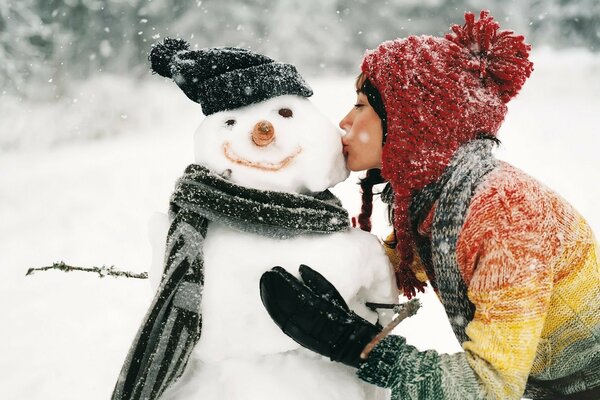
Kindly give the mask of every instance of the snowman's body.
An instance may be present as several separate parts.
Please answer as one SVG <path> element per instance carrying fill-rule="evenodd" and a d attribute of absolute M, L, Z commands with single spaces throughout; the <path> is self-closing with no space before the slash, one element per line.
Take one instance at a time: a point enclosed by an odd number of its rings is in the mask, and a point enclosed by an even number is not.
<path fill-rule="evenodd" d="M 353 310 L 371 322 L 388 323 L 391 316 L 378 314 L 365 307 L 365 301 L 395 303 L 397 296 L 391 267 L 376 237 L 356 229 L 330 234 L 307 234 L 285 239 L 270 238 L 253 233 L 241 232 L 211 221 L 203 244 L 204 284 L 201 304 L 202 332 L 183 377 L 165 393 L 164 398 L 176 400 L 300 399 L 357 400 L 388 397 L 388 392 L 362 382 L 356 376 L 356 370 L 334 362 L 302 348 L 279 330 L 262 305 L 259 294 L 259 281 L 262 274 L 273 266 L 281 266 L 296 275 L 300 264 L 305 264 L 318 271 L 334 284 Z M 196 134 L 196 161 L 219 173 L 225 173 L 236 184 L 254 188 L 299 193 L 323 191 L 348 176 L 342 155 L 339 133 L 307 100 L 293 96 L 282 96 L 246 108 L 212 115 L 206 118 Z M 266 121 L 272 124 L 277 139 L 259 147 L 249 133 L 258 121 Z M 276 121 L 282 107 L 293 112 L 295 121 Z M 294 155 L 289 163 L 280 162 Z"/>
<path fill-rule="evenodd" d="M 176 385 L 171 398 L 179 400 L 204 399 L 330 399 L 358 400 L 374 398 L 377 388 L 362 382 L 355 376 L 355 370 L 306 350 L 283 334 L 266 313 L 258 294 L 258 284 L 261 274 L 272 266 L 279 265 L 294 273 L 301 263 L 311 266 L 325 276 L 340 290 L 352 309 L 372 322 L 376 322 L 379 316 L 364 306 L 365 301 L 394 302 L 395 291 L 391 285 L 385 257 L 376 238 L 359 230 L 327 235 L 307 235 L 285 240 L 271 239 L 254 234 L 238 232 L 218 224 L 211 224 L 204 244 L 205 276 L 201 310 L 203 321 L 202 337 L 194 350 L 187 372 Z"/>

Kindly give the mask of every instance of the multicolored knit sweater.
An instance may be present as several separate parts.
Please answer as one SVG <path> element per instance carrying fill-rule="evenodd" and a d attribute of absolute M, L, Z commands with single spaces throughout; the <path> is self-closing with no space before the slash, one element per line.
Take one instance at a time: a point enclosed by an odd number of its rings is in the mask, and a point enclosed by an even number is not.
<path fill-rule="evenodd" d="M 392 389 L 392 399 L 519 399 L 524 395 L 533 398 L 572 398 L 567 395 L 600 388 L 600 251 L 590 228 L 581 215 L 562 198 L 532 178 L 508 164 L 497 161 L 495 166 L 480 180 L 469 199 L 463 223 L 459 221 L 455 253 L 455 271 L 440 271 L 435 255 L 445 252 L 444 229 L 436 215 L 442 207 L 438 198 L 418 224 L 418 233 L 434 254 L 433 263 L 422 262 L 427 255 L 420 257 L 413 266 L 418 277 L 429 279 L 444 305 L 464 352 L 448 355 L 430 351 L 420 352 L 399 336 L 389 336 L 377 345 L 358 372 L 359 377 L 367 382 Z M 469 298 L 466 306 L 453 307 L 454 298 L 462 294 Z"/>

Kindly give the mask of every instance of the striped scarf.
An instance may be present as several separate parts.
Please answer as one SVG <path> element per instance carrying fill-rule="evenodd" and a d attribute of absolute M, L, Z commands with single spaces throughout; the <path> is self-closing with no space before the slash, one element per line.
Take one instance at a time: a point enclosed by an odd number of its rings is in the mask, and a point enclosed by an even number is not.
<path fill-rule="evenodd" d="M 410 217 L 418 253 L 426 269 L 431 284 L 439 293 L 447 315 L 457 339 L 462 343 L 468 340 L 465 331 L 467 321 L 471 320 L 474 314 L 474 307 L 467 297 L 467 288 L 459 272 L 456 257 L 456 248 L 460 231 L 464 222 L 470 201 L 476 189 L 486 175 L 494 169 L 498 164 L 492 153 L 493 148 L 497 143 L 494 139 L 475 139 L 462 146 L 457 152 L 439 180 L 425 187 L 414 196 L 410 206 Z M 432 240 L 418 235 L 417 229 L 437 200 L 437 205 L 432 227 Z"/>
<path fill-rule="evenodd" d="M 112 396 L 113 400 L 158 399 L 164 391 L 182 375 L 193 348 L 201 336 L 202 316 L 200 312 L 201 296 L 203 285 L 203 244 L 209 222 L 213 221 L 243 232 L 249 232 L 274 238 L 284 239 L 307 233 L 333 233 L 349 229 L 348 214 L 339 201 L 331 192 L 325 191 L 313 196 L 252 189 L 237 185 L 199 165 L 192 164 L 186 168 L 184 175 L 179 179 L 171 199 L 169 212 L 171 223 L 167 238 L 164 273 L 160 285 L 126 358 Z"/>

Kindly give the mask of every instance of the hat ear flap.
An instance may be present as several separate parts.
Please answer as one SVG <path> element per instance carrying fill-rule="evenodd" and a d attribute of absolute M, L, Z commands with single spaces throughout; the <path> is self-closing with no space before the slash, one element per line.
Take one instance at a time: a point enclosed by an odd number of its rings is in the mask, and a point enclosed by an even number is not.
<path fill-rule="evenodd" d="M 172 76 L 172 61 L 175 54 L 179 52 L 189 50 L 189 44 L 185 40 L 179 39 L 166 38 L 163 42 L 153 45 L 148 58 L 151 63 L 152 70 L 160 75 L 164 77 L 171 78 Z"/>

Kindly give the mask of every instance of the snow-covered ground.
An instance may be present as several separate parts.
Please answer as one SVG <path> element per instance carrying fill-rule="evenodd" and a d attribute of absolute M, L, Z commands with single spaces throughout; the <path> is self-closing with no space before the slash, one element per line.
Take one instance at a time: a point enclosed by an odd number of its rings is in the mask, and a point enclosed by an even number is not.
<path fill-rule="evenodd" d="M 30 127 L 21 149 L 0 154 L 0 400 L 33 400 L 108 399 L 130 342 L 152 297 L 149 281 L 108 277 L 101 279 L 90 273 L 48 271 L 24 277 L 28 268 L 44 266 L 60 260 L 79 266 L 110 265 L 136 272 L 147 271 L 151 260 L 147 223 L 155 211 L 164 211 L 175 180 L 193 159 L 192 135 L 202 116 L 199 107 L 190 101 L 173 85 L 157 77 L 134 83 L 107 77 L 88 84 L 77 96 L 77 107 L 39 106 L 25 109 L 12 103 L 15 126 L 5 119 L 0 124 L 0 143 L 5 143 L 16 125 Z M 567 198 L 587 218 L 596 232 L 600 232 L 600 131 L 600 57 L 581 52 L 538 51 L 533 57 L 537 68 L 517 99 L 510 103 L 509 113 L 500 135 L 504 144 L 498 155 L 535 176 Z M 420 349 L 432 348 L 445 353 L 459 350 L 439 303 L 431 293 L 421 296 L 425 307 L 397 330 Z M 315 90 L 314 102 L 333 120 L 337 122 L 354 103 L 353 77 L 335 78 L 318 77 L 309 80 Z M 354 216 L 360 204 L 355 174 L 334 189 Z M 379 207 L 374 218 L 374 233 L 382 237 L 387 233 L 384 209 Z M 95 140 L 66 141 L 78 137 L 103 136 Z M 105 133 L 87 136 L 87 129 Z M 64 141 L 59 147 L 46 145 Z"/>

